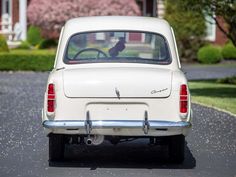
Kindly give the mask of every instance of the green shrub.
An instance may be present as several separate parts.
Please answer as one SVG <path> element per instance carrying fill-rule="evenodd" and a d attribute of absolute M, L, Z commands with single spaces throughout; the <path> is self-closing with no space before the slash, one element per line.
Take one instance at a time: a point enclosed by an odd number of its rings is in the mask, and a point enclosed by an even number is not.
<path fill-rule="evenodd" d="M 231 76 L 233 77 L 227 77 L 222 79 L 218 79 L 217 82 L 219 83 L 232 84 L 236 85 L 236 76 Z"/>
<path fill-rule="evenodd" d="M 21 44 L 16 48 L 19 49 L 30 49 L 31 47 L 31 45 L 26 41 L 22 41 Z"/>
<path fill-rule="evenodd" d="M 43 39 L 41 36 L 40 30 L 39 28 L 34 26 L 30 26 L 27 33 L 27 40 L 30 44 L 34 46 L 40 43 Z"/>
<path fill-rule="evenodd" d="M 207 46 L 203 46 L 205 47 L 200 48 L 197 54 L 198 60 L 201 63 L 208 64 L 212 64 L 220 62 L 222 58 L 220 49 L 218 49 L 220 48 L 215 46 L 209 45 Z"/>
<path fill-rule="evenodd" d="M 45 39 L 43 40 L 39 43 L 39 44 L 38 48 L 41 49 L 55 48 L 57 46 L 57 42 L 53 39 Z"/>
<path fill-rule="evenodd" d="M 0 52 L 9 52 L 8 46 L 6 40 L 4 36 L 0 35 Z"/>
<path fill-rule="evenodd" d="M 32 52 L 28 50 L 22 51 L 18 51 L 16 50 L 9 53 L 0 53 L 0 61 L 1 65 L 0 66 L 0 70 L 9 71 L 9 70 L 13 71 L 17 71 L 21 70 L 26 71 L 28 70 L 33 71 L 48 71 L 52 69 L 54 67 L 53 66 L 55 55 L 54 53 Z"/>
<path fill-rule="evenodd" d="M 236 59 L 236 47 L 231 43 L 226 44 L 223 48 L 222 51 L 223 52 L 221 52 L 224 59 Z"/>

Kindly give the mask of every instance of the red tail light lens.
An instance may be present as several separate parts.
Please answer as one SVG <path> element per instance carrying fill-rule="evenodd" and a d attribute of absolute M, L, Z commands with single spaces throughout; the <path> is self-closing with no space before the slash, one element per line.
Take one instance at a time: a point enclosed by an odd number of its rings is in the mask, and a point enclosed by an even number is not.
<path fill-rule="evenodd" d="M 180 95 L 187 95 L 187 85 L 183 84 L 185 85 L 181 85 Z"/>
<path fill-rule="evenodd" d="M 47 102 L 47 111 L 50 112 L 54 112 L 55 110 L 55 91 L 54 84 L 49 84 L 48 87 Z"/>
<path fill-rule="evenodd" d="M 188 85 L 184 84 L 180 86 L 180 113 L 187 113 L 188 111 L 188 93 L 187 86 Z"/>
<path fill-rule="evenodd" d="M 48 94 L 55 94 L 54 88 L 54 84 L 49 84 L 48 87 Z"/>

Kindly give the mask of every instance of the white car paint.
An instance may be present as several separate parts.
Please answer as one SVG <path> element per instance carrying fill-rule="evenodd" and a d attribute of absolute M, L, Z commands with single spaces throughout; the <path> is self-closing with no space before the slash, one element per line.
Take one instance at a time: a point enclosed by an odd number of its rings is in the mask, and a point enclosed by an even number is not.
<path fill-rule="evenodd" d="M 188 112 L 182 115 L 179 110 L 180 102 L 180 85 L 188 83 L 181 69 L 177 49 L 172 29 L 166 21 L 161 19 L 144 17 L 119 17 L 114 16 L 110 17 L 90 17 L 76 18 L 68 21 L 63 28 L 61 34 L 54 67 L 49 76 L 48 80 L 48 84 L 53 83 L 55 86 L 55 112 L 51 113 L 47 111 L 47 89 L 45 95 L 44 107 L 42 113 L 42 120 L 47 133 L 87 135 L 86 127 L 82 128 L 75 128 L 51 127 L 44 122 L 57 122 L 64 121 L 64 126 L 69 125 L 68 122 L 72 121 L 86 122 L 89 113 L 89 121 L 102 121 L 95 123 L 100 124 L 107 120 L 112 121 L 144 121 L 146 112 L 148 116 L 148 121 L 155 121 L 177 123 L 177 122 L 188 123 L 188 126 L 180 127 L 170 127 L 165 131 L 158 129 L 152 129 L 150 124 L 150 128 L 147 133 L 141 128 L 131 128 L 127 127 L 119 128 L 113 127 L 107 128 L 92 128 L 89 134 L 94 135 L 134 136 L 166 136 L 182 134 L 186 136 L 191 125 L 191 107 L 190 94 L 188 94 Z M 164 65 L 133 63 L 94 63 L 69 65 L 64 63 L 63 59 L 68 41 L 74 34 L 82 32 L 95 31 L 105 31 L 108 30 L 129 30 L 146 31 L 160 34 L 164 36 L 168 43 L 172 61 L 169 65 Z"/>

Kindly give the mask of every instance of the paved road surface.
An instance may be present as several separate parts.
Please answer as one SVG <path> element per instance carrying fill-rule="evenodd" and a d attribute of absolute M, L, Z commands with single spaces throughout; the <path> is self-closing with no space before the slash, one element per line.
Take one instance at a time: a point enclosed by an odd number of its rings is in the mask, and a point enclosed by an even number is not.
<path fill-rule="evenodd" d="M 182 165 L 176 165 L 165 162 L 166 150 L 158 147 L 149 147 L 144 140 L 140 140 L 121 144 L 116 146 L 105 144 L 99 147 L 93 147 L 87 148 L 83 146 L 67 146 L 65 154 L 68 159 L 61 163 L 54 163 L 52 168 L 48 166 L 48 140 L 43 133 L 40 117 L 40 110 L 42 106 L 43 94 L 47 77 L 47 73 L 0 73 L 0 177 L 16 177 L 20 176 L 25 177 L 58 177 L 62 176 L 70 177 L 74 176 L 87 177 L 93 176 L 104 177 L 118 176 L 127 177 L 152 177 L 161 176 L 168 177 L 172 176 L 205 177 L 232 177 L 236 175 L 236 117 L 211 109 L 197 105 L 193 105 L 194 117 L 193 126 L 193 130 L 187 138 L 186 159 Z"/>
<path fill-rule="evenodd" d="M 187 78 L 191 80 L 208 79 L 212 79 L 223 78 L 231 76 L 236 76 L 236 69 L 235 67 L 223 66 L 201 66 L 187 65 L 183 65 L 182 67 L 184 72 L 186 72 L 186 74 Z"/>

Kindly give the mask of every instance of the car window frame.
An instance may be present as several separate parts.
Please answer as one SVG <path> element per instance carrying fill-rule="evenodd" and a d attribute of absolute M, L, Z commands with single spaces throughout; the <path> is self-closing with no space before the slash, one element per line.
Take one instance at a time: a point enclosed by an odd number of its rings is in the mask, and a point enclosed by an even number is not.
<path fill-rule="evenodd" d="M 119 30 L 114 29 L 110 30 L 98 30 L 86 31 L 75 33 L 68 38 L 66 44 L 65 49 L 63 55 L 63 63 L 67 65 L 87 64 L 102 63 L 127 63 L 144 64 L 148 64 L 165 65 L 170 65 L 172 62 L 172 54 L 170 48 L 169 43 L 166 37 L 163 35 L 159 33 L 155 32 L 139 30 L 130 30 L 124 29 L 126 30 Z M 67 57 L 67 53 L 69 45 L 71 38 L 75 36 L 80 34 L 91 33 L 98 33 L 102 32 L 130 32 L 147 33 L 161 36 L 163 38 L 168 50 L 169 54 L 169 59 L 165 62 L 159 62 L 152 60 L 148 59 L 146 59 L 150 61 L 146 62 L 134 62 L 137 60 L 126 60 L 128 61 L 124 62 L 125 59 L 121 60 L 107 60 L 107 58 L 104 62 L 104 60 L 100 60 L 92 61 L 88 62 L 88 60 L 80 62 L 72 63 L 65 62 L 69 60 Z"/>

